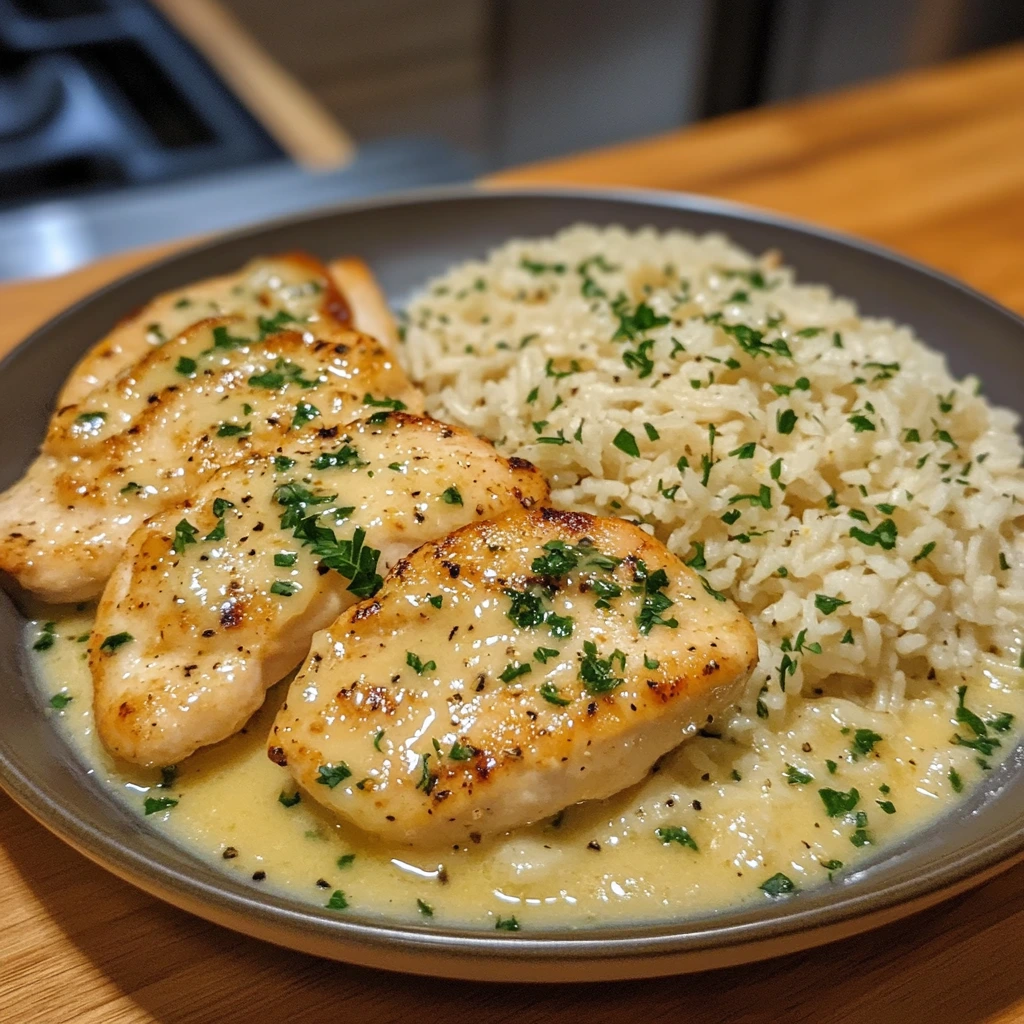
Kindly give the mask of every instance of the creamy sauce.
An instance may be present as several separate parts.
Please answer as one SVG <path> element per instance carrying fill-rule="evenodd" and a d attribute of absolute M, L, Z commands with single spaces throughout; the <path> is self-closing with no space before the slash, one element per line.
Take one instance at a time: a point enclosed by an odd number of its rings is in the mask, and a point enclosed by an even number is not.
<path fill-rule="evenodd" d="M 334 820 L 307 796 L 298 797 L 289 773 L 266 757 L 266 737 L 288 683 L 277 685 L 242 734 L 191 756 L 163 786 L 160 773 L 113 761 L 95 735 L 85 639 L 91 626 L 92 610 L 43 609 L 27 635 L 30 644 L 46 633 L 54 638 L 36 656 L 41 702 L 102 785 L 109 787 L 141 815 L 156 800 L 147 822 L 181 845 L 253 885 L 346 913 L 524 932 L 546 928 L 674 920 L 841 881 L 861 861 L 945 813 L 983 778 L 1014 747 L 1024 710 L 1024 670 L 988 656 L 970 679 L 951 672 L 908 687 L 908 698 L 898 712 L 876 713 L 845 697 L 841 682 L 818 698 L 806 697 L 773 728 L 738 720 L 718 737 L 698 736 L 667 756 L 644 782 L 607 800 L 571 807 L 553 819 L 466 847 L 426 850 L 380 842 Z M 982 747 L 970 724 L 971 712 L 987 723 Z M 959 720 L 957 687 L 968 686 Z"/>

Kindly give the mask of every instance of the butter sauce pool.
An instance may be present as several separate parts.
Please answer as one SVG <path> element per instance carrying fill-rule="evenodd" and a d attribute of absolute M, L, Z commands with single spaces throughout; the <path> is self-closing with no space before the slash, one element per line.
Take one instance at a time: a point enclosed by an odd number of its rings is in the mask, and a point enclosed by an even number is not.
<path fill-rule="evenodd" d="M 347 913 L 503 931 L 526 931 L 601 924 L 662 923 L 755 901 L 792 898 L 802 889 L 841 883 L 857 864 L 942 815 L 1013 749 L 1024 708 L 1024 670 L 989 656 L 970 679 L 950 672 L 916 688 L 897 712 L 875 713 L 835 692 L 803 700 L 770 737 L 738 720 L 718 734 L 698 736 L 661 760 L 644 782 L 605 801 L 571 807 L 556 817 L 512 833 L 452 848 L 426 849 L 385 844 L 329 817 L 296 789 L 288 773 L 266 758 L 266 736 L 287 684 L 278 684 L 243 732 L 160 773 L 113 761 L 93 728 L 91 681 L 84 654 L 92 610 L 43 609 L 29 629 L 42 705 L 96 778 L 171 840 L 260 888 Z"/>

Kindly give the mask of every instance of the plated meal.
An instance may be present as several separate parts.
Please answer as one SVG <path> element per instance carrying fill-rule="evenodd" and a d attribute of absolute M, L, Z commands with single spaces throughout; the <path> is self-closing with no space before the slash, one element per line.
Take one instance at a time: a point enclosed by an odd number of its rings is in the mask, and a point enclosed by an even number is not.
<path fill-rule="evenodd" d="M 576 225 L 555 235 L 514 239 L 421 285 L 394 318 L 368 267 L 353 257 L 327 265 L 304 253 L 268 254 L 231 274 L 159 295 L 88 349 L 66 383 L 37 460 L 0 499 L 0 564 L 32 618 L 27 636 L 46 713 L 101 783 L 171 840 L 251 886 L 336 912 L 499 933 L 673 922 L 738 906 L 795 901 L 818 889 L 856 883 L 857 870 L 965 801 L 1017 746 L 1024 707 L 1024 474 L 1015 414 L 988 403 L 975 378 L 959 379 L 911 328 L 861 316 L 853 303 L 797 279 L 780 252 L 749 253 L 720 235 Z"/>

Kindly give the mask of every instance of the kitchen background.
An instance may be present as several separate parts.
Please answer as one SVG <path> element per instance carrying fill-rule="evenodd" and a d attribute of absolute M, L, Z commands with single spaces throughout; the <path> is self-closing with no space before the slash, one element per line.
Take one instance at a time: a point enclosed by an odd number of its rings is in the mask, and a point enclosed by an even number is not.
<path fill-rule="evenodd" d="M 1024 38 L 1024 4 L 995 0 L 285 0 L 0 0 L 0 279 L 57 273 L 118 249 L 216 230 L 381 191 L 464 180 L 495 169 L 648 135 L 765 103 L 797 98 Z"/>

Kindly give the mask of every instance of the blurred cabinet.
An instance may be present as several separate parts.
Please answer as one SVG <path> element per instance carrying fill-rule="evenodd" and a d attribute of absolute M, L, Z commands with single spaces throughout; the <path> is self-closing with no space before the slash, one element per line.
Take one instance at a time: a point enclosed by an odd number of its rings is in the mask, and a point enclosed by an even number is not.
<path fill-rule="evenodd" d="M 830 89 L 955 56 L 1024 35 L 1024 0 L 285 0 L 221 0 L 277 60 L 314 93 L 358 140 L 407 133 L 436 136 L 473 154 L 484 167 L 506 166 L 664 131 L 701 118 Z"/>
<path fill-rule="evenodd" d="M 490 5 L 484 0 L 286 0 L 221 0 L 275 58 L 317 95 L 357 140 L 407 133 L 438 136 L 478 154 L 486 148 L 487 92 L 490 61 Z"/>

